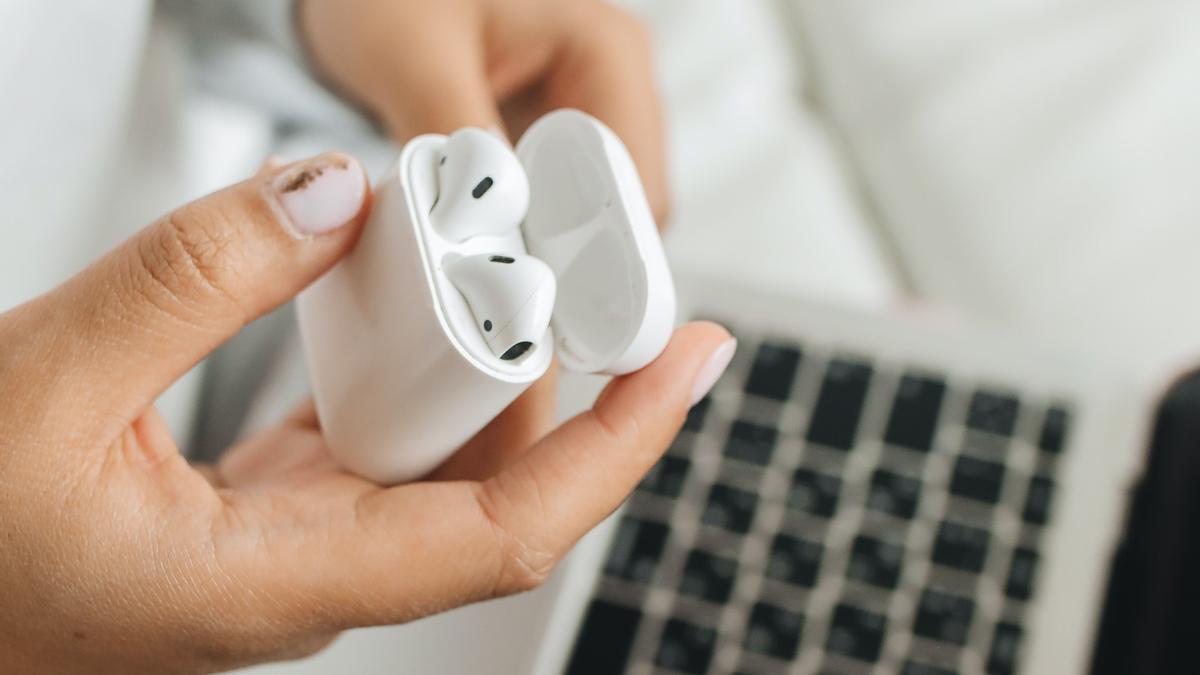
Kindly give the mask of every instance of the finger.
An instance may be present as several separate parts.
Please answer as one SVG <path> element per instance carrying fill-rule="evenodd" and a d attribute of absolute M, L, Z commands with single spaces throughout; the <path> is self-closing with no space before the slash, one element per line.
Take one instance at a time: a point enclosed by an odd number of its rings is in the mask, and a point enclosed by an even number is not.
<path fill-rule="evenodd" d="M 557 385 L 557 363 L 486 427 L 430 475 L 428 480 L 483 480 L 494 475 L 521 457 L 552 429 L 555 416 Z"/>
<path fill-rule="evenodd" d="M 495 101 L 496 97 L 488 78 L 485 54 L 484 24 L 476 2 L 440 2 L 436 3 L 373 3 L 369 12 L 346 11 L 340 3 L 304 3 L 300 19 L 307 26 L 314 53 L 335 81 L 346 83 L 377 117 L 393 139 L 403 142 L 423 133 L 449 133 L 466 126 L 503 129 Z M 344 35 L 360 35 L 360 41 L 345 41 Z M 372 17 L 372 25 L 361 25 L 363 15 Z"/>
<path fill-rule="evenodd" d="M 737 344 L 722 327 L 709 323 L 692 323 L 678 330 L 663 355 L 641 371 L 611 381 L 590 410 L 572 419 L 546 437 L 517 463 L 482 485 L 484 507 L 500 530 L 517 542 L 516 550 L 532 552 L 528 567 L 535 568 L 538 557 L 556 560 L 579 538 L 615 510 L 661 456 L 680 429 L 690 406 L 706 393 L 731 360 Z"/>
<path fill-rule="evenodd" d="M 285 416 L 281 423 L 283 426 L 294 426 L 315 431 L 320 429 L 319 420 L 317 413 L 314 399 L 310 397 L 298 405 Z"/>
<path fill-rule="evenodd" d="M 558 55 L 551 64 L 539 96 L 539 114 L 558 108 L 578 108 L 605 122 L 627 146 L 638 169 L 655 217 L 661 226 L 669 216 L 669 191 L 666 164 L 665 135 L 662 108 L 654 69 L 652 39 L 644 25 L 624 11 L 605 2 L 579 3 L 567 26 Z"/>
<path fill-rule="evenodd" d="M 271 563 L 271 574 L 286 591 L 314 598 L 335 614 L 330 620 L 341 627 L 404 621 L 465 603 L 527 589 L 539 583 L 570 545 L 617 507 L 663 452 L 680 427 L 689 406 L 712 382 L 730 359 L 734 346 L 726 331 L 713 324 L 692 324 L 679 330 L 662 356 L 641 371 L 614 380 L 592 409 L 559 428 L 498 476 L 483 482 L 416 483 L 364 495 L 353 504 L 353 527 L 316 538 L 312 548 Z"/>
<path fill-rule="evenodd" d="M 248 180 L 184 206 L 150 226 L 59 288 L 21 308 L 16 319 L 43 352 L 45 379 L 72 400 L 125 424 L 140 414 L 157 395 L 213 349 L 253 319 L 275 308 L 323 273 L 354 244 L 370 199 L 365 175 L 356 160 L 340 154 L 327 154 L 296 164 L 262 172 Z"/>

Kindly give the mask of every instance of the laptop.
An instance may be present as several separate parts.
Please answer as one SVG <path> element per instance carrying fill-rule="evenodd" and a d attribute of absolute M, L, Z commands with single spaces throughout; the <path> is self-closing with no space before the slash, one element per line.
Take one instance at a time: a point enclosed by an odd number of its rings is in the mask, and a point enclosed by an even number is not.
<path fill-rule="evenodd" d="M 1114 551 L 1124 526 L 1130 489 L 1137 478 L 1151 410 L 1133 405 L 1131 384 L 1101 367 L 993 330 L 953 327 L 901 314 L 861 314 L 694 279 L 680 281 L 684 317 L 720 320 L 739 338 L 739 353 L 711 394 L 691 411 L 681 434 L 617 515 L 582 542 L 558 575 L 532 670 L 537 673 L 900 673 L 914 675 L 1086 672 L 1091 664 Z"/>

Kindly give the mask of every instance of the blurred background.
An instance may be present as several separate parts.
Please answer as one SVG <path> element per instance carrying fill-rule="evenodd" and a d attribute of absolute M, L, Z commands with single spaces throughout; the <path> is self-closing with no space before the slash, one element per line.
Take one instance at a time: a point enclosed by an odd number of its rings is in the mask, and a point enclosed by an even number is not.
<path fill-rule="evenodd" d="M 1191 301 L 1199 285 L 1200 215 L 1200 7 L 1178 0 L 1116 0 L 959 3 L 940 1 L 703 0 L 684 4 L 628 0 L 621 3 L 645 19 L 654 34 L 667 114 L 675 210 L 667 245 L 675 268 L 716 271 L 832 303 L 869 307 L 912 306 L 951 321 L 963 316 L 994 322 L 1112 360 L 1125 361 L 1151 379 L 1200 353 L 1200 320 Z M 269 45 L 225 36 L 195 44 L 197 88 L 188 92 L 188 163 L 195 195 L 242 177 L 270 150 L 296 155 L 337 146 L 364 156 L 376 177 L 389 165 L 395 150 Z"/>
<path fill-rule="evenodd" d="M 904 3 L 864 0 L 621 0 L 652 28 L 666 110 L 675 209 L 666 244 L 676 270 L 715 272 L 764 288 L 840 306 L 919 313 L 934 322 L 991 324 L 1070 348 L 1154 381 L 1200 355 L 1200 318 L 1194 299 L 1200 282 L 1200 4 L 1183 0 L 910 0 Z M 398 149 L 318 83 L 253 13 L 222 3 L 162 2 L 154 16 L 138 78 L 97 72 L 94 79 L 114 92 L 145 86 L 122 141 L 103 145 L 69 142 L 116 112 L 94 103 L 72 107 L 63 130 L 65 150 L 51 152 L 24 141 L 20 129 L 46 113 L 34 99 L 78 100 L 37 72 L 69 65 L 84 69 L 100 23 L 118 24 L 109 3 L 54 22 L 55 5 L 0 7 L 0 20 L 19 38 L 0 46 L 0 74 L 24 69 L 37 89 L 9 91 L 6 101 L 32 101 L 13 110 L 0 186 L 48 207 L 33 222 L 68 222 L 101 203 L 106 220 L 129 225 L 97 236 L 92 257 L 169 208 L 246 176 L 271 152 L 295 157 L 334 147 L 360 156 L 376 178 L 385 171 Z M 389 672 L 418 650 L 454 650 L 412 627 L 351 634 L 309 664 L 268 667 L 271 672 L 326 672 L 353 664 L 355 672 Z M 272 362 L 268 385 L 280 394 L 248 411 L 248 427 L 273 418 L 305 392 L 295 337 L 240 358 Z M 41 289 L 18 282 L 25 255 L 66 236 L 51 227 L 12 233 L 13 282 L 0 295 L 2 309 Z M 144 171 L 119 184 L 97 184 L 74 172 L 75 158 L 137 153 Z M 176 431 L 202 448 L 221 448 L 238 429 L 211 433 L 193 429 L 185 403 L 168 397 L 162 402 Z M 501 610 L 431 620 L 464 622 L 482 654 L 515 638 L 489 623 Z M 178 125 L 153 132 L 179 141 L 150 147 L 131 141 L 165 118 Z M 47 24 L 59 25 L 54 36 L 21 30 Z M 61 277 L 90 258 L 64 260 Z M 236 397 L 209 405 L 245 407 Z"/>
<path fill-rule="evenodd" d="M 655 34 L 668 117 L 677 209 L 671 243 L 680 264 L 729 267 L 841 302 L 876 303 L 907 295 L 1030 326 L 1080 322 L 1083 333 L 1103 342 L 1150 338 L 1156 347 L 1187 353 L 1196 349 L 1196 320 L 1181 301 L 1194 286 L 1194 266 L 1173 256 L 1196 248 L 1200 169 L 1198 9 L 1183 1 L 1074 1 L 981 3 L 968 7 L 932 0 L 897 3 L 785 0 L 707 1 L 687 3 L 623 2 L 648 22 Z M 271 101 L 254 101 L 263 81 L 284 84 L 269 46 L 250 43 L 201 45 L 204 67 L 196 76 L 213 93 L 192 95 L 197 192 L 242 175 L 274 146 L 370 144 L 354 137 L 349 111 L 317 104 L 297 72 L 295 99 L 268 88 Z M 392 158 L 392 149 L 371 148 L 372 169 L 380 172 Z M 784 249 L 788 255 L 751 260 L 749 255 Z"/>

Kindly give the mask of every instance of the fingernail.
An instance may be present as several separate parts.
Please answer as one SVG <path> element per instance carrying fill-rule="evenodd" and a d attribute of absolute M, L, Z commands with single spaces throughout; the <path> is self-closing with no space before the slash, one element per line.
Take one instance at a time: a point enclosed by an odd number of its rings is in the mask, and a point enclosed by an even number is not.
<path fill-rule="evenodd" d="M 727 368 L 736 351 L 737 343 L 736 338 L 729 338 L 713 351 L 704 365 L 697 374 L 692 387 L 691 400 L 689 406 L 693 406 L 706 396 Z"/>
<path fill-rule="evenodd" d="M 350 222 L 362 207 L 366 189 L 366 177 L 358 162 L 344 155 L 331 152 L 292 166 L 276 179 L 275 188 L 280 203 L 295 230 L 304 235 L 316 235 L 330 231 Z"/>

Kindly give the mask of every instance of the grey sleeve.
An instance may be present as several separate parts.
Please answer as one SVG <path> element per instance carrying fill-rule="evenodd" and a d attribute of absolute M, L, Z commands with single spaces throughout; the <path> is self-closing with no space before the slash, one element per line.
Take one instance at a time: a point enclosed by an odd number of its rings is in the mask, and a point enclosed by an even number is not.
<path fill-rule="evenodd" d="M 294 13 L 296 0 L 159 0 L 158 5 L 160 11 L 175 21 L 198 41 L 222 41 L 237 40 L 258 41 L 272 46 L 288 57 L 299 63 L 304 63 L 303 47 L 297 34 Z"/>
<path fill-rule="evenodd" d="M 312 70 L 296 28 L 294 13 L 295 0 L 158 0 L 156 8 L 161 19 L 172 23 L 187 39 L 192 57 L 194 85 L 205 93 L 246 103 L 269 113 L 285 131 L 313 131 L 339 137 L 349 134 L 354 137 L 374 136 L 374 127 L 362 113 L 324 85 Z"/>

